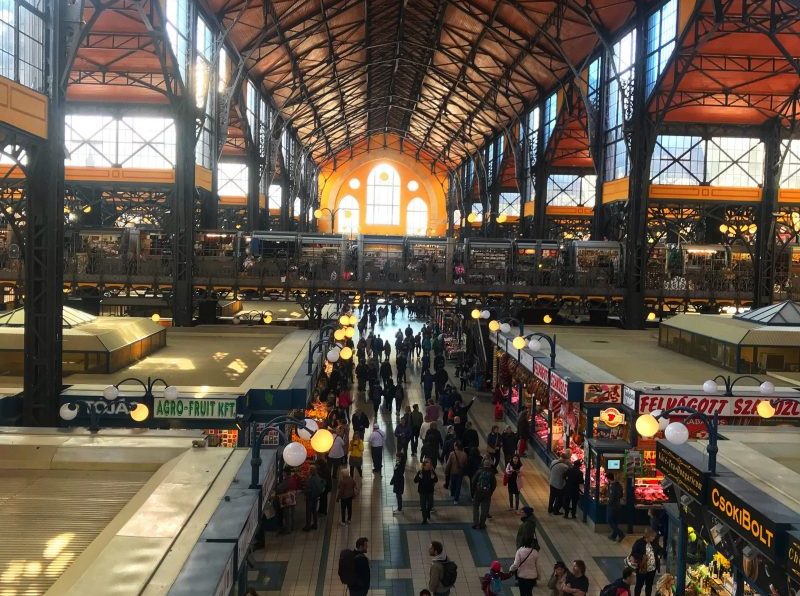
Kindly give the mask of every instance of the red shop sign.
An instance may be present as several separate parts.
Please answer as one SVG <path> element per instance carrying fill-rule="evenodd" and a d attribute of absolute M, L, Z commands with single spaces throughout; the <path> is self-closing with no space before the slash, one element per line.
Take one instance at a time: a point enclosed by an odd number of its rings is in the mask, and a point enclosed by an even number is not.
<path fill-rule="evenodd" d="M 555 392 L 557 395 L 566 400 L 568 397 L 568 387 L 569 385 L 567 380 L 561 377 L 553 371 L 550 375 L 550 384 L 551 392 Z"/>
<path fill-rule="evenodd" d="M 668 410 L 678 406 L 694 408 L 703 413 L 709 415 L 717 414 L 722 417 L 758 417 L 757 406 L 761 399 L 757 397 L 692 396 L 686 395 L 681 396 L 669 395 L 641 395 L 639 399 L 639 413 L 650 413 L 657 410 Z M 800 403 L 794 400 L 774 404 L 776 410 L 775 417 L 800 418 Z"/>
<path fill-rule="evenodd" d="M 542 362 L 542 361 L 538 359 L 534 359 L 533 372 L 535 377 L 545 383 L 548 383 L 549 379 L 549 367 Z"/>

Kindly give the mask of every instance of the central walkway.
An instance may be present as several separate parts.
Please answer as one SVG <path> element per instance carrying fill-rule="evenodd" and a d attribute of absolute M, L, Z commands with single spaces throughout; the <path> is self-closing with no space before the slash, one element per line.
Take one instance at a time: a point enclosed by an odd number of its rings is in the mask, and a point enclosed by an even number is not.
<path fill-rule="evenodd" d="M 250 585 L 264 595 L 301 596 L 344 595 L 346 591 L 337 574 L 339 552 L 345 548 L 353 548 L 358 537 L 369 538 L 369 558 L 371 562 L 371 595 L 415 596 L 427 586 L 430 563 L 428 549 L 431 539 L 442 542 L 449 557 L 458 564 L 458 580 L 451 596 L 481 594 L 479 578 L 486 573 L 491 562 L 498 558 L 506 571 L 513 560 L 520 513 L 509 510 L 507 489 L 502 484 L 502 474 L 497 474 L 498 486 L 493 496 L 490 521 L 484 531 L 472 529 L 472 510 L 466 479 L 460 505 L 455 505 L 444 487 L 443 465 L 436 468 L 439 479 L 435 495 L 435 508 L 430 525 L 422 525 L 418 494 L 413 479 L 420 462 L 417 457 L 408 457 L 403 510 L 401 514 L 392 514 L 397 503 L 390 482 L 394 465 L 394 412 L 390 415 L 381 411 L 378 422 L 387 435 L 382 476 L 373 476 L 369 448 L 365 449 L 361 493 L 355 500 L 352 525 L 339 526 L 339 507 L 332 492 L 327 517 L 321 517 L 319 530 L 301 532 L 304 521 L 304 497 L 299 494 L 293 533 L 288 535 L 267 534 L 265 550 L 257 551 L 251 558 L 257 566 L 249 571 Z M 590 584 L 588 595 L 596 595 L 604 585 L 618 577 L 634 538 L 628 537 L 620 544 L 612 542 L 603 534 L 594 532 L 580 521 L 547 514 L 548 483 L 546 466 L 530 448 L 524 461 L 521 505 L 533 506 L 538 522 L 537 534 L 541 545 L 540 568 L 542 575 L 536 593 L 549 593 L 545 586 L 555 561 L 585 560 Z M 486 435 L 494 423 L 492 406 L 487 396 L 478 399 L 470 411 L 470 419 L 480 435 L 482 453 L 486 444 Z M 406 404 L 423 404 L 423 394 L 419 379 L 420 363 L 412 358 L 407 371 Z M 375 333 L 390 341 L 393 347 L 391 360 L 396 380 L 394 334 L 409 323 L 398 314 L 397 323 L 376 326 Z M 360 408 L 372 418 L 373 410 L 362 395 L 358 397 L 353 409 Z M 505 594 L 518 594 L 513 578 L 505 582 Z M 466 403 L 475 394 L 471 389 L 461 393 Z M 410 321 L 415 333 L 422 327 L 423 321 Z M 448 362 L 447 369 L 453 384 L 455 379 L 453 367 Z"/>

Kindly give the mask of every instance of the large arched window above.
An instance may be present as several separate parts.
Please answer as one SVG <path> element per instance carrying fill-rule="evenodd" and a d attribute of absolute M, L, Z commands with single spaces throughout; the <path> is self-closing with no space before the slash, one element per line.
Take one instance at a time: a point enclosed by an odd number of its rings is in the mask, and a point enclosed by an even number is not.
<path fill-rule="evenodd" d="M 338 212 L 336 215 L 336 231 L 341 234 L 358 234 L 359 230 L 360 207 L 356 198 L 350 195 L 347 195 L 340 200 L 337 208 Z"/>
<path fill-rule="evenodd" d="M 427 204 L 422 198 L 416 197 L 410 201 L 407 208 L 406 227 L 406 234 L 410 236 L 425 236 L 428 225 L 428 208 Z"/>
<path fill-rule="evenodd" d="M 400 177 L 396 169 L 385 163 L 381 163 L 371 170 L 367 182 L 367 205 L 366 224 L 400 225 Z"/>

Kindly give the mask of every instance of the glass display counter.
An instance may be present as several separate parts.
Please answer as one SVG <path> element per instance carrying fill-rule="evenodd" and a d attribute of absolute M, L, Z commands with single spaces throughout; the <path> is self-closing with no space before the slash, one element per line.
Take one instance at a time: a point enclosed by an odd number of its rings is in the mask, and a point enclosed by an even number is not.
<path fill-rule="evenodd" d="M 612 472 L 614 476 L 622 485 L 623 489 L 622 506 L 629 504 L 627 473 L 625 469 L 625 453 L 629 446 L 625 441 L 598 439 L 589 439 L 585 462 L 586 466 L 585 489 L 582 502 L 582 508 L 586 516 L 590 518 L 597 524 L 606 524 L 606 508 L 608 501 L 608 474 Z M 626 515 L 622 513 L 620 523 L 626 520 Z"/>

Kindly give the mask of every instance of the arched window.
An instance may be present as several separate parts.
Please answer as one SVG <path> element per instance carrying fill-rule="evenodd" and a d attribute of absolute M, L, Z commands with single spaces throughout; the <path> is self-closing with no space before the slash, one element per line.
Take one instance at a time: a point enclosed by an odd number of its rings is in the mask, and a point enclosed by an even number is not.
<path fill-rule="evenodd" d="M 397 171 L 390 164 L 382 163 L 371 170 L 367 182 L 367 215 L 366 224 L 400 225 L 400 177 Z"/>
<path fill-rule="evenodd" d="M 416 197 L 410 201 L 407 208 L 406 227 L 406 234 L 410 236 L 425 236 L 428 225 L 428 207 L 426 203 L 422 198 Z"/>
<path fill-rule="evenodd" d="M 350 195 L 345 195 L 340 201 L 337 207 L 339 211 L 336 215 L 336 231 L 341 234 L 359 234 L 359 229 L 360 207 L 356 198 Z"/>

